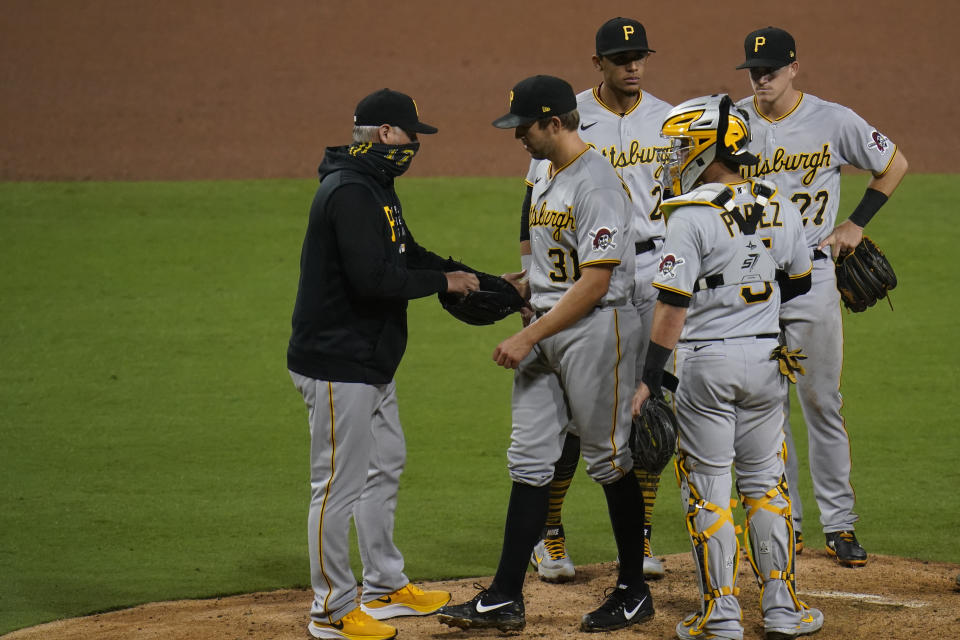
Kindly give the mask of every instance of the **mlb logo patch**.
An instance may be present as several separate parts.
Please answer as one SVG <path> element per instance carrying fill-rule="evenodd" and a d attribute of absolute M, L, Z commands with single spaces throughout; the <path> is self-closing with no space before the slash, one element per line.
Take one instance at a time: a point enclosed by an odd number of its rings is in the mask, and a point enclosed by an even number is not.
<path fill-rule="evenodd" d="M 868 148 L 876 148 L 881 154 L 886 152 L 890 145 L 891 144 L 888 138 L 879 132 L 875 130 L 871 134 L 871 141 L 868 145 Z"/>

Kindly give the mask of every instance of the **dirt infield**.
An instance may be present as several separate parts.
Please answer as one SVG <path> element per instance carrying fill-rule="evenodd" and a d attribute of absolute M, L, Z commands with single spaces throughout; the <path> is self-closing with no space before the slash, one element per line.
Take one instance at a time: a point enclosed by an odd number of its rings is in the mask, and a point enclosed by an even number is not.
<path fill-rule="evenodd" d="M 943 138 L 960 102 L 960 85 L 941 69 L 954 41 L 951 28 L 959 5 L 932 0 L 886 0 L 766 4 L 762 14 L 751 0 L 696 4 L 696 16 L 671 15 L 658 3 L 485 0 L 476 3 L 410 0 L 406 2 L 287 0 L 279 4 L 247 0 L 6 0 L 0 22 L 0 180 L 160 180 L 313 177 L 324 146 L 347 142 L 354 105 L 361 96 L 385 85 L 414 95 L 424 120 L 441 128 L 438 136 L 427 138 L 410 175 L 523 176 L 528 159 L 508 133 L 494 131 L 488 123 L 506 109 L 508 89 L 519 79 L 538 72 L 563 76 L 580 89 L 598 81 L 589 63 L 595 27 L 614 15 L 633 15 L 645 23 L 654 54 L 645 83 L 653 94 L 673 103 L 704 93 L 727 92 L 738 98 L 750 91 L 745 73 L 733 69 L 742 59 L 742 36 L 769 23 L 785 27 L 798 38 L 799 88 L 853 108 L 897 142 L 916 172 L 960 172 L 960 157 Z M 954 581 L 960 566 L 874 556 L 865 569 L 841 569 L 821 551 L 808 550 L 797 567 L 801 597 L 826 613 L 822 639 L 956 638 L 960 627 L 960 595 Z M 267 639 L 304 638 L 310 592 L 280 591 L 224 598 L 161 603 L 19 630 L 3 639 Z M 576 636 L 580 614 L 597 606 L 612 580 L 612 564 L 580 567 L 577 581 L 567 586 L 545 585 L 532 578 L 527 583 L 528 626 L 523 635 L 547 639 Z M 686 554 L 666 557 L 668 576 L 652 586 L 658 614 L 651 623 L 609 637 L 672 638 L 674 624 L 696 607 L 693 566 Z M 399 620 L 400 638 L 452 639 L 497 635 L 449 630 L 432 618 Z M 740 581 L 747 638 L 763 637 L 756 604 L 758 590 L 744 561 Z M 460 601 L 470 597 L 479 578 L 438 583 Z"/>
<path fill-rule="evenodd" d="M 940 563 L 927 563 L 874 555 L 866 567 L 858 569 L 840 568 L 824 551 L 808 550 L 798 560 L 798 586 L 801 599 L 825 612 L 825 627 L 816 637 L 820 640 L 902 640 L 955 638 L 960 619 L 960 593 L 954 581 L 959 566 Z M 205 600 L 154 603 L 130 609 L 42 625 L 3 636 L 4 640 L 88 640 L 162 639 L 167 640 L 299 640 L 308 637 L 305 627 L 312 593 L 288 590 Z M 549 640 L 574 637 L 598 637 L 578 632 L 580 615 L 596 607 L 616 576 L 613 563 L 578 567 L 576 582 L 565 585 L 545 584 L 529 573 L 525 589 L 527 626 L 521 636 Z M 602 635 L 606 638 L 672 638 L 675 624 L 697 607 L 694 566 L 688 554 L 665 556 L 666 577 L 651 584 L 656 610 L 654 619 L 638 627 Z M 497 631 L 461 631 L 441 625 L 434 617 L 395 619 L 401 640 L 453 640 L 501 637 Z M 756 605 L 760 594 L 746 560 L 740 566 L 741 603 L 744 607 L 745 638 L 762 638 L 762 620 Z M 424 586 L 451 591 L 457 603 L 475 596 L 474 582 L 489 584 L 489 578 L 428 583 Z"/>

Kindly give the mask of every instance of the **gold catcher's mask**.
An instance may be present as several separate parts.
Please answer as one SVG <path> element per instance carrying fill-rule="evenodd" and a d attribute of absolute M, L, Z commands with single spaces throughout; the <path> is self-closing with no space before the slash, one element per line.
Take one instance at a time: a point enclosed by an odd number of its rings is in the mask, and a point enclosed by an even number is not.
<path fill-rule="evenodd" d="M 745 151 L 751 139 L 748 114 L 734 105 L 729 96 L 724 93 L 691 99 L 673 108 L 667 115 L 661 129 L 661 135 L 672 143 L 664 166 L 670 176 L 673 194 L 680 195 L 688 192 L 696 185 L 707 166 L 715 160 L 721 160 L 734 165 L 752 165 L 758 163 L 758 157 Z"/>

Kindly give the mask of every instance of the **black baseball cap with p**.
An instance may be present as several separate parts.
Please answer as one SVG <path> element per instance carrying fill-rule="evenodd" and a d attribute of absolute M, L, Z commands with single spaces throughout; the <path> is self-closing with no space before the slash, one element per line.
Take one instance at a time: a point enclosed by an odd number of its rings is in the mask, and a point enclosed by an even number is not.
<path fill-rule="evenodd" d="M 403 93 L 384 88 L 365 97 L 357 105 L 354 116 L 354 126 L 374 126 L 378 127 L 383 124 L 399 127 L 409 133 L 413 132 L 427 134 L 437 133 L 438 129 L 420 121 L 416 104 L 411 97 Z"/>
<path fill-rule="evenodd" d="M 745 57 L 746 59 L 744 63 L 736 67 L 737 69 L 758 68 L 780 69 L 796 60 L 796 47 L 794 39 L 786 30 L 770 26 L 752 32 L 746 36 L 744 43 Z"/>
<path fill-rule="evenodd" d="M 639 21 L 629 18 L 617 17 L 609 20 L 601 26 L 596 35 L 596 55 L 601 57 L 629 51 L 656 52 L 649 48 L 644 27 Z"/>
<path fill-rule="evenodd" d="M 525 79 L 516 84 L 510 93 L 510 109 L 508 113 L 493 121 L 493 126 L 503 129 L 508 129 L 530 124 L 543 118 L 566 113 L 575 110 L 577 106 L 576 95 L 571 85 L 563 79 L 547 75 L 537 75 Z"/>

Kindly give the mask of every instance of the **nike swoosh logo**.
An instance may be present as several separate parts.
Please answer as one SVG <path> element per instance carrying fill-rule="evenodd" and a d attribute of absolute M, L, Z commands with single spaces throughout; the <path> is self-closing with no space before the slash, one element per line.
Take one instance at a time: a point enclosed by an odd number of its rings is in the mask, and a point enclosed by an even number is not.
<path fill-rule="evenodd" d="M 392 601 L 390 596 L 388 595 L 389 596 L 384 596 L 377 599 L 379 601 L 385 603 L 391 603 Z"/>
<path fill-rule="evenodd" d="M 585 124 L 585 123 L 580 126 L 581 131 L 585 131 L 597 124 L 597 122 L 594 122 L 589 124 Z"/>
<path fill-rule="evenodd" d="M 534 556 L 538 565 L 542 562 L 543 558 L 542 558 L 535 552 L 534 551 Z"/>
<path fill-rule="evenodd" d="M 644 597 L 636 606 L 632 611 L 626 611 L 626 608 L 624 611 L 625 618 L 629 621 L 633 618 L 644 603 L 648 597 Z"/>
<path fill-rule="evenodd" d="M 541 177 L 537 177 L 535 180 L 535 184 L 540 182 L 542 179 Z"/>
<path fill-rule="evenodd" d="M 482 604 L 479 600 L 476 605 L 476 609 L 478 613 L 484 613 L 498 609 L 513 603 L 513 601 L 507 601 L 505 602 L 487 606 Z"/>
<path fill-rule="evenodd" d="M 312 623 L 315 627 L 320 628 L 326 626 L 330 626 L 338 630 L 343 630 L 344 626 L 342 619 L 335 622 L 326 623 L 326 624 L 313 621 Z"/>
<path fill-rule="evenodd" d="M 709 346 L 711 345 L 698 345 L 693 348 L 693 351 L 696 352 L 700 350 Z"/>

